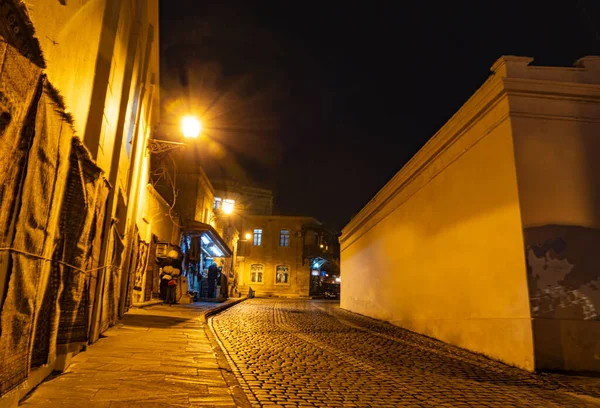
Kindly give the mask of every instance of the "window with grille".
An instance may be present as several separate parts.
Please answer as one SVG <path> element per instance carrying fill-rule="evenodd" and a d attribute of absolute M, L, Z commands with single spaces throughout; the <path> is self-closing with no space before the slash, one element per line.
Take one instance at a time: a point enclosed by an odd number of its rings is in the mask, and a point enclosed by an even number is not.
<path fill-rule="evenodd" d="M 255 264 L 251 265 L 251 282 L 256 283 L 262 283 L 263 281 L 263 265 L 261 264 Z"/>
<path fill-rule="evenodd" d="M 285 265 L 278 265 L 276 268 L 276 283 L 279 284 L 285 284 L 289 283 L 289 266 Z"/>

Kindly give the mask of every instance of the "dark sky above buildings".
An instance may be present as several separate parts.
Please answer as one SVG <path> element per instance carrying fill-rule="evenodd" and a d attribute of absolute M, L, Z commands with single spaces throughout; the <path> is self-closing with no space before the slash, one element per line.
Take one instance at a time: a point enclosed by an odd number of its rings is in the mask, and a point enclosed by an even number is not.
<path fill-rule="evenodd" d="M 584 55 L 600 55 L 600 3 L 596 0 L 508 0 L 500 3 L 477 0 L 444 2 L 373 1 L 369 2 L 314 1 L 288 2 L 205 0 L 163 0 L 161 4 L 162 96 L 174 95 L 169 89 L 180 87 L 186 100 L 165 103 L 163 108 L 170 113 L 196 109 L 206 122 L 207 132 L 198 147 L 203 165 L 214 178 L 232 178 L 259 183 L 275 190 L 275 210 L 282 214 L 315 216 L 335 230 L 340 230 L 451 116 L 488 77 L 491 66 L 500 55 L 534 56 L 534 64 L 568 66 Z"/>

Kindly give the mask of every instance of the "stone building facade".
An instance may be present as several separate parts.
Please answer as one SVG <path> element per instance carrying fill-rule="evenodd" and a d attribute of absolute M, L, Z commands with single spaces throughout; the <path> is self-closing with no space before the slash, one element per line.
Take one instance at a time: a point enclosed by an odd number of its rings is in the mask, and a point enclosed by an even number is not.
<path fill-rule="evenodd" d="M 312 217 L 288 216 L 278 216 L 268 215 L 264 216 L 248 215 L 241 218 L 240 233 L 243 238 L 240 242 L 236 266 L 238 279 L 238 288 L 241 293 L 248 293 L 250 288 L 259 296 L 273 296 L 292 297 L 309 296 L 311 267 L 310 259 L 304 259 L 304 236 L 303 231 L 312 226 L 319 227 L 320 223 Z"/>
<path fill-rule="evenodd" d="M 324 229 L 319 221 L 307 216 L 295 216 L 273 215 L 273 194 L 271 190 L 234 181 L 213 181 L 214 191 L 213 209 L 217 218 L 231 226 L 240 234 L 237 243 L 237 257 L 234 262 L 234 282 L 233 286 L 238 293 L 247 294 L 251 288 L 256 296 L 282 296 L 293 297 L 315 295 L 322 291 L 320 274 L 325 262 L 339 277 L 339 245 L 337 237 Z"/>
<path fill-rule="evenodd" d="M 539 369 L 600 371 L 600 262 L 594 250 L 600 245 L 600 57 L 584 57 L 569 68 L 531 66 L 531 58 L 503 56 L 492 67 L 492 75 L 426 145 L 392 178 L 341 232 L 341 264 L 343 272 L 341 306 L 442 340 L 528 370 Z"/>

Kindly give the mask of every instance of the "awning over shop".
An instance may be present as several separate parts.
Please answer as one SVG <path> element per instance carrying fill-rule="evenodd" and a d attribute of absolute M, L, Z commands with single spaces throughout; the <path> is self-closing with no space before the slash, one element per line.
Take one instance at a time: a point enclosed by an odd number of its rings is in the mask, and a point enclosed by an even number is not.
<path fill-rule="evenodd" d="M 232 251 L 217 231 L 211 225 L 195 221 L 187 224 L 186 223 L 185 234 L 192 237 L 197 236 L 201 237 L 202 241 L 212 249 L 212 255 L 216 257 L 232 257 Z"/>

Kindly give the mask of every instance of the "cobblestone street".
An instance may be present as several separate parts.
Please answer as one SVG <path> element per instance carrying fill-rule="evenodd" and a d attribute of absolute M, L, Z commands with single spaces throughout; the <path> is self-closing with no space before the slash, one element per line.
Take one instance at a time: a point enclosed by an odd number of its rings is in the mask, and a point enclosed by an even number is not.
<path fill-rule="evenodd" d="M 420 335 L 342 310 L 337 302 L 269 299 L 250 299 L 210 319 L 211 328 L 227 352 L 230 364 L 253 406 L 386 407 L 472 406 L 485 407 L 600 407 L 600 378 L 529 373 Z"/>

